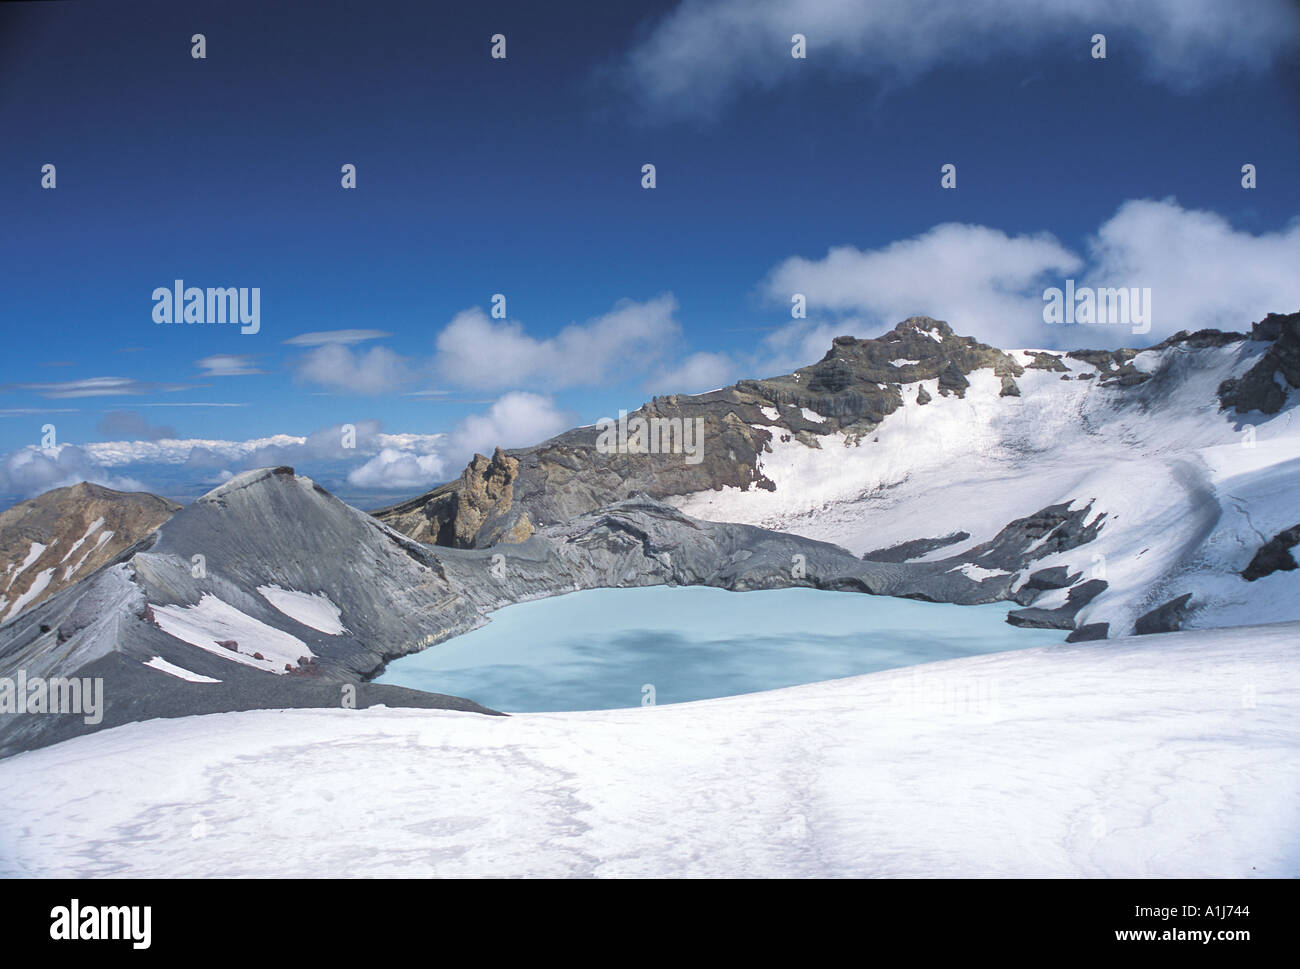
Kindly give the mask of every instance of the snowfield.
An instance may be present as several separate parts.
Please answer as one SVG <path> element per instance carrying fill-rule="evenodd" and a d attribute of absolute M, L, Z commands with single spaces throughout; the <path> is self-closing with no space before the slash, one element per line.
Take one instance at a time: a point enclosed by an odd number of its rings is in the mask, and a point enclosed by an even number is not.
<path fill-rule="evenodd" d="M 7 876 L 993 876 L 1300 876 L 1300 623 L 1204 630 L 993 654 L 764 693 L 671 706 L 502 718 L 434 711 L 388 709 L 260 711 L 137 723 L 8 758 L 0 768 L 0 872 Z"/>
<path fill-rule="evenodd" d="M 991 369 L 974 370 L 964 399 L 939 395 L 937 379 L 902 384 L 904 404 L 859 441 L 843 433 L 821 437 L 817 448 L 777 438 L 760 458 L 760 469 L 776 490 L 726 488 L 668 499 L 688 515 L 710 520 L 748 523 L 838 544 L 858 555 L 910 541 L 968 533 L 969 538 L 932 550 L 918 560 L 943 560 L 994 537 L 1008 523 L 1055 504 L 1092 505 L 1087 521 L 1106 515 L 1099 536 L 1087 545 L 1035 561 L 1035 570 L 1061 565 L 1110 585 L 1077 615 L 1078 624 L 1109 622 L 1111 638 L 1132 633 L 1137 617 L 1172 599 L 1191 592 L 1193 610 L 1185 625 L 1203 628 L 1300 619 L 1300 571 L 1279 572 L 1249 584 L 1238 575 L 1266 540 L 1300 520 L 1300 428 L 1295 397 L 1276 415 L 1221 413 L 1216 390 L 1224 379 L 1242 374 L 1258 360 L 1265 345 L 1248 341 L 1193 352 L 1177 347 L 1137 354 L 1134 367 L 1153 376 L 1138 387 L 1101 386 L 1094 365 L 1061 357 L 1070 374 L 1030 369 L 1016 379 L 1021 397 L 1001 397 L 1001 382 Z M 925 405 L 915 402 L 920 386 L 933 398 Z M 1024 363 L 1031 359 L 1027 351 L 1011 351 Z"/>

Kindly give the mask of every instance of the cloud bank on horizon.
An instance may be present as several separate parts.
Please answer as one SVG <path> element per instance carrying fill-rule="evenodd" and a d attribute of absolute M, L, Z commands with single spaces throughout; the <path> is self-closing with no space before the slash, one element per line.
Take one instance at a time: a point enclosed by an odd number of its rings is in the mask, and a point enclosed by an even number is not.
<path fill-rule="evenodd" d="M 243 471 L 265 466 L 315 467 L 332 489 L 349 488 L 365 493 L 386 493 L 426 489 L 455 476 L 474 453 L 491 453 L 495 447 L 521 447 L 549 438 L 573 425 L 577 418 L 544 395 L 517 391 L 504 394 L 482 413 L 469 415 L 447 433 L 386 433 L 377 419 L 326 426 L 305 436 L 283 435 L 239 441 L 176 438 L 174 428 L 152 425 L 132 411 L 111 411 L 100 423 L 100 433 L 132 435 L 133 439 L 42 447 L 31 445 L 0 456 L 0 493 L 28 497 L 84 481 L 123 491 L 149 491 L 137 475 L 144 469 L 152 479 L 204 492 Z"/>

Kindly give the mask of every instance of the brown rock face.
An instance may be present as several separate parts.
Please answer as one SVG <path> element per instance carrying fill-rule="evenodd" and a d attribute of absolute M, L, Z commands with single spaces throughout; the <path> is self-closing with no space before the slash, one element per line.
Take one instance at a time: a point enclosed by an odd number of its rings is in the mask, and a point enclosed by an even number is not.
<path fill-rule="evenodd" d="M 514 485 L 519 473 L 519 461 L 498 447 L 491 458 L 476 454 L 457 480 L 409 502 L 376 512 L 376 516 L 393 528 L 419 541 L 453 547 L 473 547 L 476 536 L 491 522 L 502 522 L 502 528 L 492 531 L 492 541 L 522 542 L 532 535 L 534 527 L 526 514 L 521 514 L 513 521 L 503 521 L 514 506 Z"/>
<path fill-rule="evenodd" d="M 148 535 L 180 509 L 179 505 L 148 493 L 123 493 L 86 482 L 65 488 L 56 489 L 0 513 L 0 622 L 5 622 L 93 572 Z"/>
<path fill-rule="evenodd" d="M 461 475 L 462 487 L 458 493 L 459 513 L 452 522 L 454 532 L 452 544 L 462 546 L 470 542 L 487 520 L 511 509 L 513 498 L 513 483 L 518 474 L 519 462 L 497 446 L 491 459 L 477 453 Z M 523 536 L 515 541 L 526 539 L 532 528 L 525 528 Z M 511 533 L 519 533 L 517 527 Z"/>

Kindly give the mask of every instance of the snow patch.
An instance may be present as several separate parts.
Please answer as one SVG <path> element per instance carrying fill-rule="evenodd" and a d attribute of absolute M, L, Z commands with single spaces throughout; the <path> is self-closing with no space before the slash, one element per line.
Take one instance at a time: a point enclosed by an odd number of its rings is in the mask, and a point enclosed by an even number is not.
<path fill-rule="evenodd" d="M 12 618 L 45 590 L 48 586 L 55 568 L 51 567 L 38 574 L 27 591 L 16 600 L 5 617 L 6 620 Z"/>
<path fill-rule="evenodd" d="M 221 683 L 221 680 L 192 672 L 156 656 L 147 661 L 143 665 L 175 677 L 194 683 Z"/>
<path fill-rule="evenodd" d="M 1144 373 L 1153 373 L 1163 359 L 1163 355 L 1161 351 L 1146 350 L 1136 355 L 1130 362 L 1134 369 Z"/>
<path fill-rule="evenodd" d="M 158 626 L 171 636 L 226 659 L 277 674 L 284 674 L 286 665 L 296 668 L 300 657 L 312 658 L 314 655 L 306 643 L 294 636 L 249 616 L 214 595 L 204 592 L 198 604 L 189 606 L 166 605 L 153 607 L 153 614 Z M 237 643 L 234 648 L 219 645 L 221 641 Z M 260 653 L 263 659 L 256 659 L 253 653 Z"/>
<path fill-rule="evenodd" d="M 100 534 L 96 541 L 95 545 L 86 551 L 77 562 L 76 564 L 65 569 L 64 576 L 65 582 L 83 566 L 89 557 L 105 543 L 111 539 L 115 533 L 111 530 Z"/>
<path fill-rule="evenodd" d="M 61 560 L 59 564 L 66 562 L 68 558 L 89 539 L 92 534 L 105 524 L 105 520 L 103 517 L 99 517 L 89 526 L 85 534 L 70 547 Z"/>
<path fill-rule="evenodd" d="M 339 635 L 347 631 L 341 622 L 341 609 L 323 593 L 312 594 L 283 589 L 276 585 L 259 586 L 257 591 L 280 612 L 304 625 L 330 635 Z"/>
<path fill-rule="evenodd" d="M 33 541 L 27 556 L 12 575 L 6 588 L 6 592 L 12 586 L 17 577 L 39 558 L 45 551 L 47 546 L 41 543 Z"/>
<path fill-rule="evenodd" d="M 1003 576 L 1011 574 L 1010 572 L 1005 570 L 987 569 L 972 563 L 967 563 L 955 569 L 948 570 L 950 572 L 957 571 L 965 575 L 976 582 L 981 582 L 989 578 Z"/>

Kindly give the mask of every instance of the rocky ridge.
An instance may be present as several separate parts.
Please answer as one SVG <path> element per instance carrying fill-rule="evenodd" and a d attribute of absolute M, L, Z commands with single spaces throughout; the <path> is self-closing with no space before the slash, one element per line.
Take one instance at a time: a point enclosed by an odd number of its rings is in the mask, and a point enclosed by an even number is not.
<path fill-rule="evenodd" d="M 1004 380 L 1004 394 L 1018 394 L 1014 379 L 1025 370 L 1012 355 L 968 337 L 957 335 L 946 322 L 914 316 L 877 339 L 836 338 L 823 360 L 787 375 L 740 382 L 707 394 L 657 396 L 627 416 L 666 421 L 702 421 L 701 461 L 692 465 L 681 453 L 603 453 L 598 447 L 599 429 L 595 426 L 574 429 L 533 447 L 496 451 L 491 458 L 477 454 L 459 479 L 403 503 L 373 512 L 381 521 L 418 540 L 455 547 L 478 548 L 524 540 L 538 527 L 558 523 L 639 492 L 660 499 L 726 487 L 771 489 L 773 485 L 757 465 L 775 438 L 797 439 L 814 448 L 824 436 L 844 432 L 856 438 L 866 437 L 903 403 L 902 386 L 937 378 L 939 395 L 965 396 L 970 372 L 987 367 Z"/>

